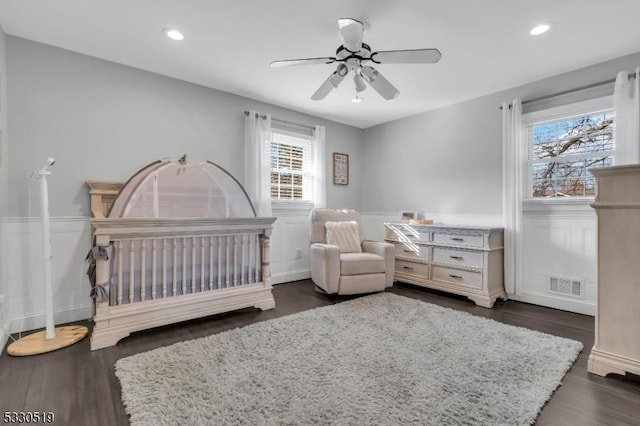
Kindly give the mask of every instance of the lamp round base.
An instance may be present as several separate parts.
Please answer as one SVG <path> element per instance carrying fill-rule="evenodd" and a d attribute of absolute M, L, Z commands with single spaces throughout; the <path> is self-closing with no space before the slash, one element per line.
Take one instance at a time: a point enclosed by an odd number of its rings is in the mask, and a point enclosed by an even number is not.
<path fill-rule="evenodd" d="M 81 326 L 64 326 L 55 328 L 55 334 L 54 338 L 48 340 L 45 338 L 46 334 L 45 330 L 30 334 L 19 339 L 9 345 L 7 349 L 7 353 L 12 356 L 24 356 L 35 355 L 57 350 L 71 345 L 83 339 L 88 333 L 87 327 Z"/>

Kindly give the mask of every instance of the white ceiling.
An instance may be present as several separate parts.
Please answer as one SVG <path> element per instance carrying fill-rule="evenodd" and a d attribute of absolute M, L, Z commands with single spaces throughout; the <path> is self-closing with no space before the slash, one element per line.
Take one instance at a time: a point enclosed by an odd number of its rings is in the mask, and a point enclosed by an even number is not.
<path fill-rule="evenodd" d="M 323 1 L 275 0 L 0 0 L 0 21 L 6 33 L 222 90 L 363 128 L 515 86 L 640 50 L 640 0 L 482 0 L 327 0 Z M 354 94 L 353 82 L 349 78 L 323 101 L 313 102 L 310 97 L 336 66 L 320 65 L 274 69 L 268 66 L 272 60 L 333 55 L 340 42 L 336 20 L 341 17 L 350 17 L 365 21 L 370 26 L 363 39 L 375 50 L 411 49 L 438 47 L 444 56 L 438 64 L 420 65 L 380 65 L 376 67 L 402 92 L 396 100 L 386 101 L 370 88 L 363 92 L 364 102 L 356 105 L 350 101 Z M 550 32 L 538 37 L 529 36 L 529 30 L 542 20 L 555 23 Z M 162 36 L 161 29 L 173 26 L 185 33 L 185 41 L 176 42 Z"/>

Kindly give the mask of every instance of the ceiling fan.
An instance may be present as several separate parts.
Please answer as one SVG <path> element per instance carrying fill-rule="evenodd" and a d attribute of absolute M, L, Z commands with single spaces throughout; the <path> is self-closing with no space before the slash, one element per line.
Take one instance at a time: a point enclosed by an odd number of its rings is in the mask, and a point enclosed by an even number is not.
<path fill-rule="evenodd" d="M 437 63 L 441 57 L 440 51 L 434 48 L 424 49 L 397 50 L 372 52 L 370 46 L 362 41 L 365 28 L 363 22 L 350 18 L 343 18 L 338 20 L 339 32 L 343 42 L 338 48 L 334 57 L 321 57 L 300 59 L 280 60 L 270 63 L 273 68 L 301 65 L 325 64 L 338 63 L 337 68 L 310 98 L 316 101 L 324 99 L 332 90 L 338 88 L 343 79 L 351 72 L 353 73 L 356 92 L 355 102 L 358 98 L 358 94 L 367 88 L 366 82 L 372 87 L 384 98 L 388 100 L 394 99 L 399 95 L 399 91 L 378 71 L 368 64 L 414 64 Z"/>

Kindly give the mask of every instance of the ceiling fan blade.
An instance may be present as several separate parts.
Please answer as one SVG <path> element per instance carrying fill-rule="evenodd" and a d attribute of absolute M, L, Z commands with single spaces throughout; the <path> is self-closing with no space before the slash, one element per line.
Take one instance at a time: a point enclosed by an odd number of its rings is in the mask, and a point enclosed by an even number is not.
<path fill-rule="evenodd" d="M 389 81 L 376 70 L 372 67 L 368 66 L 362 66 L 361 71 L 363 76 L 367 81 L 381 96 L 387 100 L 395 99 L 400 93 Z"/>
<path fill-rule="evenodd" d="M 329 64 L 335 62 L 336 58 L 334 57 L 320 57 L 318 58 L 292 59 L 288 60 L 280 60 L 271 62 L 270 66 L 273 68 L 277 68 L 291 66 L 304 65 L 325 64 Z"/>
<path fill-rule="evenodd" d="M 376 63 L 389 64 L 400 64 L 423 63 L 437 63 L 440 59 L 442 55 L 438 49 L 414 49 L 410 50 L 402 50 L 382 51 L 371 53 L 371 60 Z"/>
<path fill-rule="evenodd" d="M 343 45 L 349 52 L 356 53 L 360 51 L 362 47 L 362 41 L 364 29 L 364 24 L 357 20 L 350 18 L 342 18 L 338 20 L 339 32 L 343 41 Z"/>
<path fill-rule="evenodd" d="M 344 64 L 339 64 L 337 68 L 325 81 L 320 87 L 311 97 L 312 100 L 316 101 L 324 99 L 332 90 L 337 88 L 348 73 L 348 67 Z"/>

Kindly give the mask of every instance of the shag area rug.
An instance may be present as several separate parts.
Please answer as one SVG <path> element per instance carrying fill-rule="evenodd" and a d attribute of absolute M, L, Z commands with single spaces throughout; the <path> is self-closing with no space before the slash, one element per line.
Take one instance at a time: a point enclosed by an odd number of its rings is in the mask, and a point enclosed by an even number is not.
<path fill-rule="evenodd" d="M 316 424 L 363 425 L 530 425 L 583 348 L 579 342 L 505 324 L 389 293 L 380 293 L 263 322 L 123 358 L 116 363 L 116 375 L 121 382 L 123 403 L 133 425 L 296 425 Z"/>

